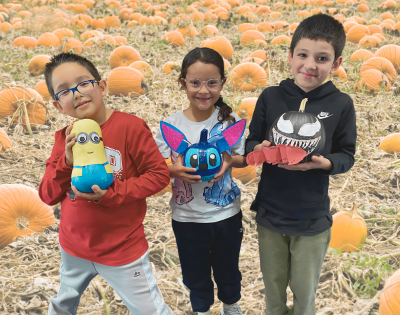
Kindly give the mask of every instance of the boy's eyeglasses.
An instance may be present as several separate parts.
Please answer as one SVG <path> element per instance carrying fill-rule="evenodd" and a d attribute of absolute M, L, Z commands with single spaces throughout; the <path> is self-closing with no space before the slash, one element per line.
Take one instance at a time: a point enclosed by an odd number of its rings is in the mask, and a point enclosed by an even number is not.
<path fill-rule="evenodd" d="M 92 131 L 88 136 L 88 134 L 84 132 L 80 132 L 76 138 L 72 139 L 73 140 L 82 145 L 83 145 L 89 142 L 89 139 L 92 143 L 96 144 L 99 144 L 101 140 L 102 141 L 103 141 L 102 137 L 101 137 L 96 133 L 98 132 Z"/>
<path fill-rule="evenodd" d="M 94 88 L 94 84 L 95 82 L 99 83 L 99 81 L 95 80 L 87 80 L 80 83 L 75 87 L 70 89 L 66 89 L 61 91 L 56 94 L 55 95 L 55 99 L 64 104 L 69 102 L 73 100 L 75 91 L 77 91 L 81 94 L 83 95 L 87 95 L 93 92 Z"/>
<path fill-rule="evenodd" d="M 217 79 L 210 79 L 206 81 L 202 81 L 198 79 L 183 79 L 183 80 L 186 84 L 188 90 L 193 91 L 198 91 L 202 89 L 203 83 L 206 83 L 206 88 L 210 91 L 218 91 L 221 86 L 223 80 Z"/>

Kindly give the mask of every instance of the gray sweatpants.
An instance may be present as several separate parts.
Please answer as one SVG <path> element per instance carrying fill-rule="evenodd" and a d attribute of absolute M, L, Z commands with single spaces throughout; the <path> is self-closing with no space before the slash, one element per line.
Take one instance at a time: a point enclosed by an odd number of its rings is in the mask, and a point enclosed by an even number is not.
<path fill-rule="evenodd" d="M 164 301 L 151 268 L 148 256 L 148 251 L 138 259 L 128 264 L 119 266 L 109 266 L 93 262 L 73 256 L 65 252 L 60 246 L 62 262 L 61 266 L 59 270 L 60 276 L 60 287 L 57 295 L 51 297 L 48 315 L 72 315 L 76 314 L 81 295 L 94 277 L 100 274 L 121 298 L 129 310 L 134 315 L 174 315 L 173 311 L 166 305 Z"/>

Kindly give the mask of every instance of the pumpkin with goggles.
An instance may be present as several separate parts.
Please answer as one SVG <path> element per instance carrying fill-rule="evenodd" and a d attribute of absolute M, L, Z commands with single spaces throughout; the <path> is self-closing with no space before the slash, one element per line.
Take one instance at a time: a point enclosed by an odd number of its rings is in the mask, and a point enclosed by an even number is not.
<path fill-rule="evenodd" d="M 75 143 L 72 148 L 73 154 L 73 169 L 71 177 L 72 185 L 76 187 L 80 192 L 88 193 L 93 191 L 91 187 L 94 185 L 98 185 L 103 190 L 109 187 L 114 180 L 113 171 L 106 157 L 100 126 L 94 120 L 88 119 L 83 119 L 75 122 L 71 131 L 71 133 L 75 133 L 76 138 L 74 139 Z"/>

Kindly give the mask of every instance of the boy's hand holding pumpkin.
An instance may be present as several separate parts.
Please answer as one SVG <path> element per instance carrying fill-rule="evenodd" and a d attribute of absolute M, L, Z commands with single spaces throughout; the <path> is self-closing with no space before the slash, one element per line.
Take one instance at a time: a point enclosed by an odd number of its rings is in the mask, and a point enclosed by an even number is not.
<path fill-rule="evenodd" d="M 70 133 L 72 129 L 72 125 L 69 125 L 66 130 L 66 137 L 65 144 L 66 142 L 65 149 L 65 162 L 67 166 L 72 167 L 73 167 L 73 156 L 72 147 L 75 143 L 74 139 L 75 135 L 74 133 L 70 134 Z"/>
<path fill-rule="evenodd" d="M 302 163 L 300 163 L 293 165 L 289 165 L 286 163 L 279 162 L 278 167 L 283 168 L 289 170 L 306 171 L 312 169 L 318 169 L 331 170 L 333 166 L 331 160 L 327 159 L 320 155 L 314 155 L 311 157 L 311 161 Z"/>
<path fill-rule="evenodd" d="M 260 150 L 264 147 L 267 148 L 271 146 L 271 142 L 266 140 L 265 140 L 260 144 L 256 145 L 253 149 L 253 151 L 256 150 Z"/>
<path fill-rule="evenodd" d="M 188 183 L 193 184 L 201 182 L 201 176 L 199 175 L 191 175 L 186 172 L 196 172 L 196 169 L 183 166 L 183 162 L 182 161 L 183 155 L 179 154 L 174 164 L 168 166 L 170 173 L 170 174 L 172 178 L 178 178 Z"/>
<path fill-rule="evenodd" d="M 98 201 L 106 194 L 108 188 L 102 191 L 98 185 L 94 185 L 91 187 L 94 192 L 92 193 L 84 193 L 77 190 L 76 187 L 71 184 L 72 189 L 76 195 L 77 196 L 81 198 L 85 198 L 89 200 Z"/>

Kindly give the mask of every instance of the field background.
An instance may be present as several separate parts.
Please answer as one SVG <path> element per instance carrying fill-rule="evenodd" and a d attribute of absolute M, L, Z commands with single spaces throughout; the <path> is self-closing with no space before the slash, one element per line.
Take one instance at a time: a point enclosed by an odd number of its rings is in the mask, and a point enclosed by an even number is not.
<path fill-rule="evenodd" d="M 343 67 L 347 73 L 347 79 L 331 78 L 337 87 L 351 96 L 356 106 L 358 139 L 354 167 L 346 174 L 331 176 L 330 196 L 332 214 L 345 209 L 350 210 L 355 202 L 368 227 L 368 239 L 358 253 L 349 254 L 331 250 L 324 260 L 316 302 L 318 315 L 342 314 L 378 315 L 380 293 L 386 281 L 400 266 L 399 163 L 396 154 L 388 154 L 378 149 L 381 139 L 388 134 L 398 132 L 400 125 L 399 78 L 386 93 L 383 89 L 375 93 L 357 92 L 352 88 L 360 77 L 359 71 L 361 62 L 350 62 L 349 57 L 360 45 L 348 42 L 343 53 L 344 60 Z M 186 95 L 177 85 L 178 71 L 166 74 L 161 71 L 167 61 L 181 61 L 188 51 L 201 45 L 208 36 L 185 37 L 186 46 L 174 47 L 161 38 L 166 32 L 176 30 L 175 24 L 127 26 L 123 20 L 121 28 L 108 28 L 101 31 L 105 34 L 125 36 L 129 43 L 152 68 L 152 74 L 146 81 L 150 88 L 149 93 L 135 98 L 109 95 L 105 98 L 106 105 L 112 109 L 133 114 L 145 120 L 155 136 L 160 120 L 188 106 Z M 56 294 L 59 286 L 58 270 L 61 263 L 58 240 L 58 218 L 55 225 L 29 237 L 21 237 L 0 251 L 0 314 L 46 314 L 50 297 Z M 21 183 L 37 189 L 45 170 L 45 163 L 51 152 L 55 132 L 74 120 L 59 113 L 47 100 L 47 119 L 44 125 L 34 126 L 32 138 L 20 124 L 9 126 L 11 117 L 0 119 L 0 127 L 6 130 L 14 146 L 0 155 L 0 184 Z M 171 227 L 170 192 L 162 196 L 147 198 L 148 210 L 144 221 L 145 231 L 150 247 L 150 259 L 160 288 L 167 303 L 177 315 L 192 314 L 188 292 L 183 283 L 174 235 Z M 242 98 L 259 96 L 264 87 L 260 87 L 252 93 L 233 89 L 229 81 L 229 72 L 252 52 L 263 48 L 268 54 L 268 86 L 276 85 L 291 74 L 287 59 L 289 45 L 271 46 L 270 42 L 278 34 L 265 32 L 267 48 L 239 44 L 238 24 L 246 22 L 257 24 L 264 21 L 273 21 L 267 16 L 258 16 L 250 21 L 236 13 L 236 8 L 231 10 L 231 19 L 192 23 L 199 32 L 204 25 L 211 24 L 218 26 L 219 34 L 229 39 L 234 49 L 231 68 L 227 70 L 228 80 L 222 95 L 236 111 Z M 260 169 L 257 169 L 257 179 L 245 185 L 236 179 L 242 193 L 242 202 L 244 235 L 240 257 L 240 269 L 243 277 L 241 307 L 244 314 L 263 314 L 264 303 L 264 288 L 259 263 L 258 244 L 254 214 L 249 208 L 256 195 Z M 16 85 L 33 88 L 44 76 L 32 76 L 28 70 L 28 61 L 38 54 L 54 55 L 62 51 L 62 46 L 48 48 L 41 46 L 31 49 L 11 46 L 17 36 L 31 36 L 38 38 L 42 33 L 54 30 L 49 22 L 33 29 L 31 22 L 36 13 L 22 26 L 0 34 L 0 88 Z M 99 275 L 91 283 L 83 294 L 77 314 L 130 314 L 122 301 Z M 341 5 L 334 1 L 331 6 L 317 5 L 295 6 L 291 3 L 286 10 L 275 10 L 275 1 L 265 2 L 272 10 L 281 12 L 280 20 L 292 23 L 304 19 L 296 14 L 299 10 L 320 7 L 324 13 L 330 8 L 349 9 L 345 17 L 356 15 L 370 20 L 389 10 L 379 9 L 380 1 L 367 1 L 370 11 L 362 14 L 356 10 L 357 3 Z M 109 57 L 115 47 L 109 44 L 85 48 L 82 54 L 95 64 L 103 78 L 107 79 L 110 72 Z M 111 7 L 102 1 L 96 1 L 95 6 L 84 13 L 99 18 L 113 14 L 119 16 L 119 9 Z M 20 1 L 28 11 L 34 6 L 47 5 L 50 10 L 39 12 L 51 19 L 59 5 L 58 1 Z M 176 7 L 187 9 L 191 1 L 173 1 L 167 11 L 169 19 L 174 16 Z M 400 38 L 396 32 L 385 32 L 386 44 L 400 45 Z M 213 314 L 219 314 L 223 304 L 217 298 L 211 310 Z M 77 39 L 86 29 L 73 28 Z M 292 306 L 292 293 L 288 287 L 288 305 Z M 52 208 L 59 219 L 60 205 Z M 18 11 L 11 11 L 9 21 L 18 15 Z M 69 10 L 60 9 L 71 17 L 75 14 Z M 197 9 L 204 13 L 208 9 L 200 5 Z M 134 11 L 147 14 L 140 6 Z M 395 17 L 400 11 L 398 7 L 392 11 Z M 374 53 L 378 48 L 366 48 Z M 5 6 L 9 1 L 1 1 Z M 255 5 L 256 1 L 247 1 Z"/>

